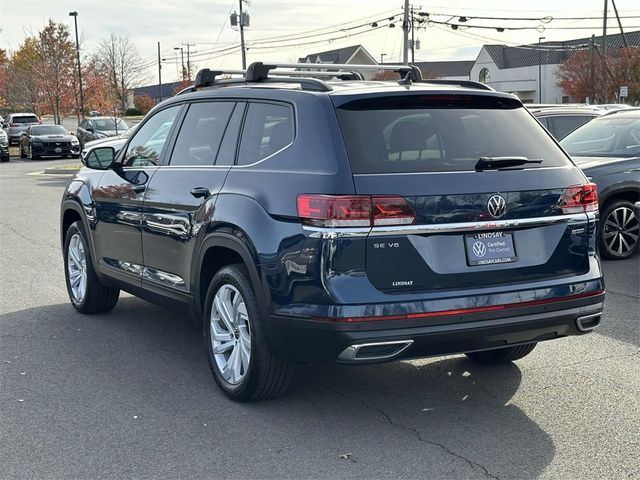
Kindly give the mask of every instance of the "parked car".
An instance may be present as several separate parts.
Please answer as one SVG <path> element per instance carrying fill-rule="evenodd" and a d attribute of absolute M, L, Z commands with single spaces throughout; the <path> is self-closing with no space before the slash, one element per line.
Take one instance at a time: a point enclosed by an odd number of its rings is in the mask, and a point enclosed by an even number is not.
<path fill-rule="evenodd" d="M 105 137 L 97 140 L 93 140 L 84 144 L 82 148 L 81 157 L 84 163 L 85 157 L 94 149 L 101 146 L 110 146 L 114 148 L 114 154 L 117 155 L 122 147 L 126 142 L 131 134 L 135 131 L 135 128 L 131 128 L 124 133 L 113 137 Z"/>
<path fill-rule="evenodd" d="M 18 144 L 22 135 L 30 125 L 38 125 L 42 123 L 36 115 L 31 113 L 10 113 L 3 124 L 3 128 L 8 136 L 10 145 L 15 143 Z"/>
<path fill-rule="evenodd" d="M 121 290 L 189 312 L 203 331 L 211 373 L 224 393 L 236 401 L 265 399 L 285 392 L 297 362 L 333 362 L 361 364 L 463 352 L 475 362 L 505 363 L 528 355 L 540 341 L 588 333 L 600 324 L 604 299 L 604 285 L 596 248 L 597 191 L 543 127 L 527 112 L 518 98 L 475 82 L 422 81 L 418 69 L 402 66 L 356 66 L 352 68 L 396 69 L 400 82 L 334 81 L 269 75 L 276 66 L 254 63 L 242 79 L 216 79 L 217 71 L 199 71 L 194 87 L 154 107 L 115 157 L 113 147 L 96 147 L 63 193 L 60 221 L 66 283 L 71 305 L 85 315 L 113 310 Z"/>
<path fill-rule="evenodd" d="M 638 217 L 634 211 L 634 203 L 640 200 L 640 108 L 613 111 L 598 118 L 578 129 L 563 139 L 561 144 L 590 179 L 597 184 L 600 201 L 600 211 L 599 244 L 601 253 L 606 259 L 623 259 L 629 257 L 639 250 L 640 225 Z"/>
<path fill-rule="evenodd" d="M 632 108 L 634 108 L 629 105 L 625 104 L 601 104 L 593 106 L 597 108 L 607 111 L 625 109 Z"/>
<path fill-rule="evenodd" d="M 586 106 L 571 106 L 558 105 L 552 106 L 528 107 L 530 111 L 543 126 L 558 140 L 560 140 L 577 128 L 597 117 L 601 115 L 604 111 Z"/>
<path fill-rule="evenodd" d="M 108 137 L 116 136 L 123 133 L 129 129 L 130 127 L 123 119 L 111 117 L 94 117 L 83 119 L 80 123 L 77 129 L 77 137 L 82 145 L 90 141 Z"/>
<path fill-rule="evenodd" d="M 36 159 L 43 157 L 73 157 L 78 158 L 80 154 L 80 147 L 78 139 L 72 135 L 61 125 L 35 125 L 29 127 L 24 133 L 20 140 L 20 155 L 23 158 Z"/>
<path fill-rule="evenodd" d="M 5 131 L 0 129 L 0 162 L 7 162 L 10 160 L 9 147 L 9 142 L 8 137 Z"/>

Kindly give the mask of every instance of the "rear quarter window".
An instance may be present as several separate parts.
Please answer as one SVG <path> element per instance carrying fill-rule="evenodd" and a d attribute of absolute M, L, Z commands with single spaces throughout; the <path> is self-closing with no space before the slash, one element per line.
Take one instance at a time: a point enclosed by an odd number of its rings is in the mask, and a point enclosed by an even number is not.
<path fill-rule="evenodd" d="M 480 157 L 525 157 L 529 159 L 542 159 L 542 167 L 570 165 L 570 162 L 541 126 L 517 101 L 498 97 L 448 96 L 432 96 L 421 95 L 357 100 L 337 108 L 337 115 L 353 173 L 399 173 L 473 170 Z"/>
<path fill-rule="evenodd" d="M 259 103 L 250 103 L 246 114 L 238 157 L 237 165 L 249 165 L 265 159 L 283 149 L 292 143 L 294 139 L 294 119 L 293 108 L 287 104 Z"/>

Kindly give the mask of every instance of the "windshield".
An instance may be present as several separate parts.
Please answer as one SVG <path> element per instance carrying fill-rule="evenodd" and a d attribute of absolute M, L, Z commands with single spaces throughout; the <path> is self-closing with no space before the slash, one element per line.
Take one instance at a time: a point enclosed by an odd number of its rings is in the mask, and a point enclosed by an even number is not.
<path fill-rule="evenodd" d="M 595 119 L 576 130 L 563 139 L 560 143 L 571 156 L 632 157 L 640 155 L 640 117 L 623 115 L 614 115 Z"/>
<path fill-rule="evenodd" d="M 31 127 L 31 135 L 63 135 L 68 134 L 64 127 L 57 125 L 52 126 L 45 126 Z"/>
<path fill-rule="evenodd" d="M 102 131 L 115 131 L 116 129 L 115 122 L 113 118 L 105 118 L 103 119 L 94 119 L 93 122 L 97 130 Z M 124 131 L 130 128 L 122 119 L 117 119 L 117 129 Z"/>
<path fill-rule="evenodd" d="M 38 123 L 39 119 L 35 116 L 15 116 L 11 118 L 10 122 L 16 124 Z"/>
<path fill-rule="evenodd" d="M 516 157 L 542 161 L 534 166 L 548 167 L 569 165 L 568 159 L 539 124 L 517 101 L 501 98 L 461 96 L 404 96 L 357 100 L 337 108 L 337 114 L 353 173 L 367 174 L 454 171 L 473 171 L 480 157 Z"/>

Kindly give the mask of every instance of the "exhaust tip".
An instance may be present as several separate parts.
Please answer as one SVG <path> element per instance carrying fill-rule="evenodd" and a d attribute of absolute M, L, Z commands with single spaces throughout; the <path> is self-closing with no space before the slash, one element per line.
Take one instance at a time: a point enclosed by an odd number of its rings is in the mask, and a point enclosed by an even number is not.
<path fill-rule="evenodd" d="M 401 340 L 399 341 L 380 342 L 361 344 L 355 344 L 348 347 L 343 350 L 337 358 L 341 361 L 347 362 L 370 361 L 394 358 L 414 343 L 414 340 Z"/>
<path fill-rule="evenodd" d="M 594 329 L 599 326 L 603 312 L 600 312 L 576 318 L 576 325 L 579 330 L 585 332 L 590 331 Z"/>

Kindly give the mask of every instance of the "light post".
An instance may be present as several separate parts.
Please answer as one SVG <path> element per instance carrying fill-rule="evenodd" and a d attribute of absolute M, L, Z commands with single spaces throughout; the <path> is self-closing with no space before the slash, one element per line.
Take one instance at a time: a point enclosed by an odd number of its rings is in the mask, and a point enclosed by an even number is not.
<path fill-rule="evenodd" d="M 539 38 L 538 59 L 538 103 L 542 103 L 542 94 L 541 73 L 541 41 L 547 38 L 543 36 Z"/>
<path fill-rule="evenodd" d="M 182 75 L 182 79 L 184 82 L 185 78 L 185 74 L 184 55 L 184 51 L 183 47 L 174 47 L 174 50 L 179 50 L 181 53 L 181 57 Z"/>
<path fill-rule="evenodd" d="M 77 21 L 78 11 L 72 11 L 74 12 L 69 12 L 69 16 L 75 17 L 74 18 L 75 33 L 76 43 L 77 59 L 78 69 L 79 87 L 80 105 L 80 116 L 83 120 L 84 116 L 84 112 L 83 91 L 81 70 L 79 42 Z"/>

